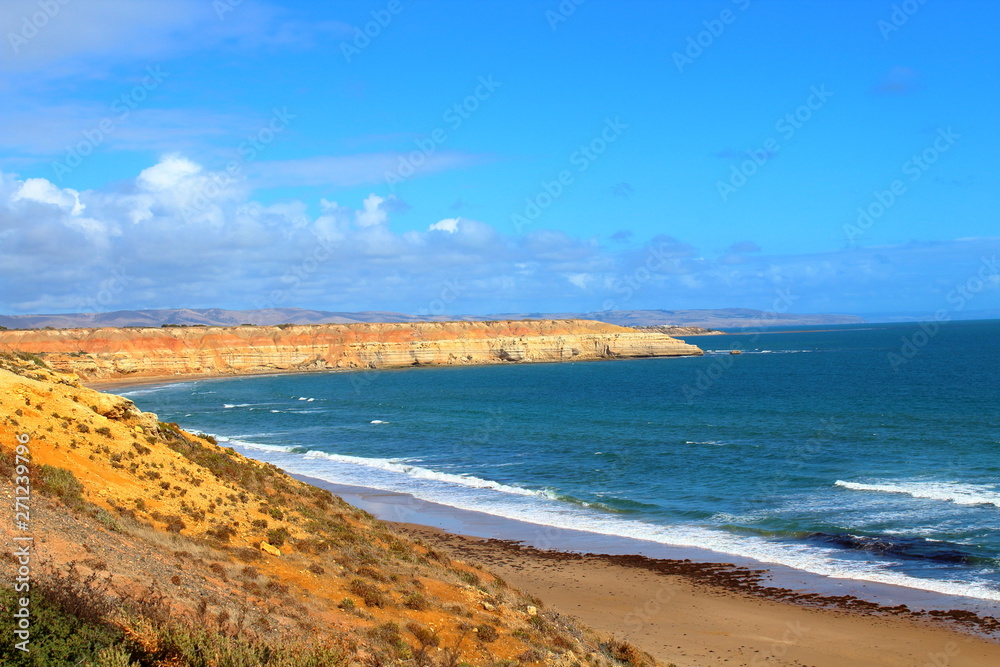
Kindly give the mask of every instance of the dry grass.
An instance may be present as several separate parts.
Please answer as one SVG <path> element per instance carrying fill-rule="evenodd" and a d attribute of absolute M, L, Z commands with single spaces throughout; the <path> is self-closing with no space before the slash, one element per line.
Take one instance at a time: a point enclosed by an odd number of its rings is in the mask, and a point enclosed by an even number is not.
<path fill-rule="evenodd" d="M 27 359 L 0 356 L 0 395 L 0 471 L 8 481 L 14 433 L 25 429 L 36 435 L 31 447 L 38 474 L 37 489 L 70 510 L 94 537 L 83 541 L 101 546 L 84 560 L 68 550 L 52 571 L 72 572 L 71 560 L 90 564 L 86 570 L 112 576 L 121 587 L 100 593 L 128 612 L 121 615 L 93 609 L 59 612 L 85 630 L 130 638 L 124 656 L 113 643 L 90 642 L 90 653 L 60 664 L 109 664 L 143 656 L 144 664 L 184 665 L 403 664 L 451 666 L 513 664 L 652 665 L 627 643 L 599 641 L 569 621 L 542 609 L 540 603 L 488 573 L 394 533 L 388 526 L 327 492 L 296 481 L 273 466 L 254 461 L 169 423 L 156 423 L 125 400 L 96 393 Z M 144 566 L 130 570 L 121 555 L 146 553 Z M 280 557 L 261 552 L 262 540 L 281 548 Z M 141 596 L 135 590 L 147 588 L 155 570 L 158 589 Z M 228 650 L 243 662 L 220 662 Z M 528 604 L 541 609 L 536 617 L 524 612 Z M 307 641 L 318 647 L 312 654 L 300 648 Z M 160 607 L 170 609 L 170 621 L 160 616 Z M 217 658 L 195 660 L 196 653 Z"/>

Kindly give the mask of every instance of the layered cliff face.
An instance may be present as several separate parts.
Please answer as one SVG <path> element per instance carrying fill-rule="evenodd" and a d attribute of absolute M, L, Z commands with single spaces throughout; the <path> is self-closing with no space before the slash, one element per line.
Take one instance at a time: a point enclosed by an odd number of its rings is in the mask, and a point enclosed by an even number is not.
<path fill-rule="evenodd" d="M 658 332 L 641 331 L 593 321 L 576 320 L 302 325 L 136 329 L 87 329 L 8 331 L 0 332 L 0 348 L 44 355 L 46 361 L 55 369 L 75 372 L 87 380 L 210 374 L 244 374 L 287 371 L 398 367 L 417 365 L 474 365 L 513 362 L 546 362 L 624 358 L 700 355 L 701 349 Z"/>

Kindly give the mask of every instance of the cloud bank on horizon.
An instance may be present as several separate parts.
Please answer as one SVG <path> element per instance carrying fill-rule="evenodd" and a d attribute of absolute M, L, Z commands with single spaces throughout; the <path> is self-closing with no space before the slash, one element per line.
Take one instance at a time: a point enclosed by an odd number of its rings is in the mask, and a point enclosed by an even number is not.
<path fill-rule="evenodd" d="M 0 310 L 10 314 L 174 307 L 266 308 L 274 306 L 441 314 L 781 306 L 793 312 L 912 313 L 1000 308 L 997 154 L 1000 140 L 991 111 L 1000 86 L 990 27 L 1000 15 L 994 3 L 786 3 L 744 0 L 697 3 L 502 2 L 421 4 L 406 2 L 203 1 L 16 0 L 0 6 L 0 91 L 7 102 L 0 111 Z"/>

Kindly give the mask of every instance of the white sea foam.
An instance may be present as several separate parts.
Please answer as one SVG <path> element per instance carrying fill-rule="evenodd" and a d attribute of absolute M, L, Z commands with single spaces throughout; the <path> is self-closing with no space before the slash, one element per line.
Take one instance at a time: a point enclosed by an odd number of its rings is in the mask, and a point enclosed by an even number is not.
<path fill-rule="evenodd" d="M 386 424 L 390 422 L 388 422 L 381 420 L 376 419 L 369 422 L 372 424 Z"/>
<path fill-rule="evenodd" d="M 461 509 L 477 511 L 537 525 L 647 541 L 671 546 L 699 548 L 788 567 L 823 576 L 896 585 L 948 595 L 963 596 L 1000 602 L 1000 590 L 978 582 L 930 579 L 911 576 L 894 569 L 891 562 L 838 559 L 838 549 L 805 543 L 774 542 L 762 537 L 732 534 L 722 530 L 692 525 L 662 525 L 624 518 L 581 504 L 559 501 L 557 493 L 547 490 L 534 490 L 467 475 L 445 473 L 409 464 L 402 460 L 360 457 L 311 451 L 303 455 L 284 448 L 241 442 L 245 446 L 262 452 L 263 458 L 291 472 L 339 483 L 409 494 L 428 501 Z"/>
<path fill-rule="evenodd" d="M 408 464 L 405 459 L 389 459 L 360 457 L 328 453 L 312 450 L 303 456 L 307 459 L 322 459 L 374 468 L 394 473 L 400 473 L 414 479 L 430 480 L 479 489 L 487 489 L 515 495 L 553 498 L 554 494 L 546 490 L 534 490 L 505 484 L 468 475 L 459 475 L 435 471 L 427 468 Z"/>
<path fill-rule="evenodd" d="M 268 434 L 254 434 L 256 435 L 221 436 L 216 436 L 218 441 L 227 443 L 231 446 L 239 446 L 244 448 L 267 452 L 271 452 L 290 453 L 293 448 L 288 446 L 270 445 L 257 442 L 247 438 L 259 438 Z"/>
<path fill-rule="evenodd" d="M 126 391 L 121 391 L 115 392 L 125 397 L 139 396 L 159 392 L 168 389 L 173 389 L 190 386 L 197 384 L 192 382 L 186 383 L 179 383 L 140 388 Z"/>
<path fill-rule="evenodd" d="M 837 480 L 834 485 L 851 490 L 909 495 L 915 498 L 950 502 L 960 505 L 990 505 L 1000 508 L 1000 491 L 994 486 L 935 481 L 913 481 L 862 483 Z"/>

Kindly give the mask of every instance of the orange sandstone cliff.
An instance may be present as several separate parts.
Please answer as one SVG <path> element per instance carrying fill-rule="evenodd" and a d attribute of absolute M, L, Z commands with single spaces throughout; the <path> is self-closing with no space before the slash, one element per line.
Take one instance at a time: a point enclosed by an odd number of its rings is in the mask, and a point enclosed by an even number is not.
<path fill-rule="evenodd" d="M 0 331 L 0 350 L 15 350 L 42 355 L 55 370 L 74 372 L 86 380 L 182 376 L 208 374 L 238 374 L 433 365 L 474 365 L 516 362 L 548 362 L 624 358 L 701 355 L 701 349 L 659 332 L 643 331 L 587 320 L 543 320 L 533 321 L 382 323 L 217 327 L 123 328 Z"/>

